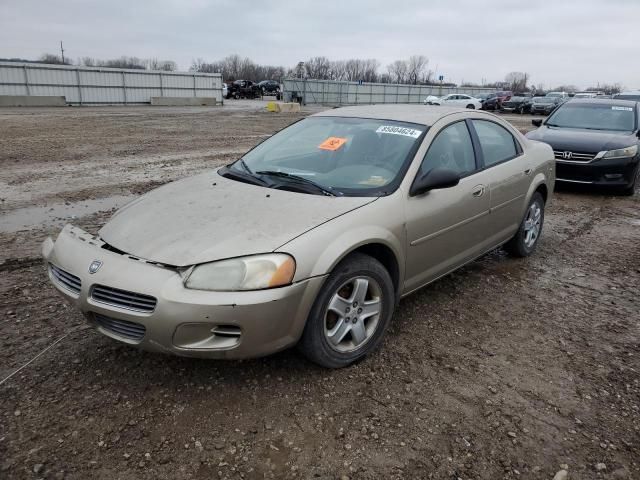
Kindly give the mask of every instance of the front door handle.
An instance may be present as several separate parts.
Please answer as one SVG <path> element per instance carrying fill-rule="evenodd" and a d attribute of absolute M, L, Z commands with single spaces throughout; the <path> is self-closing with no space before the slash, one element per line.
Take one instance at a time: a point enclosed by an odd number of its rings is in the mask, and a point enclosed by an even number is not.
<path fill-rule="evenodd" d="M 485 186 L 483 185 L 478 185 L 473 189 L 472 194 L 475 197 L 480 197 L 484 194 L 485 190 Z"/>
<path fill-rule="evenodd" d="M 532 173 L 532 169 L 530 168 L 528 168 L 524 171 L 525 175 L 530 175 Z"/>

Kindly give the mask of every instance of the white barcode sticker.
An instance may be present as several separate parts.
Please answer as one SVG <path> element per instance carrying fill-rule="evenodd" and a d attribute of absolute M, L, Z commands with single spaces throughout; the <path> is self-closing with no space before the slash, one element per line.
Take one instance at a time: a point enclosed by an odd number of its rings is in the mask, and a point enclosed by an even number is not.
<path fill-rule="evenodd" d="M 612 110 L 625 111 L 633 111 L 633 108 L 631 107 L 613 106 L 611 108 Z"/>
<path fill-rule="evenodd" d="M 379 127 L 376 131 L 376 133 L 380 133 L 400 135 L 406 136 L 414 138 L 419 138 L 423 131 L 419 130 L 410 128 L 395 126 L 384 125 Z"/>

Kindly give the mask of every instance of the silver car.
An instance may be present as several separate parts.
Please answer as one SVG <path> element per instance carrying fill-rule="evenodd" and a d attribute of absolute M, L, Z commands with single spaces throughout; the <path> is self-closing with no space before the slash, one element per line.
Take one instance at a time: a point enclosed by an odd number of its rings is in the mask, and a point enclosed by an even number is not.
<path fill-rule="evenodd" d="M 554 153 L 548 145 L 527 139 L 508 123 L 486 112 L 444 107 L 385 105 L 340 108 L 310 116 L 278 132 L 231 165 L 160 187 L 125 206 L 94 236 L 68 224 L 54 240 L 45 240 L 43 250 L 52 284 L 104 335 L 136 347 L 179 355 L 215 358 L 244 358 L 264 355 L 296 345 L 309 359 L 326 367 L 344 367 L 378 347 L 400 299 L 501 245 L 517 256 L 528 256 L 537 247 L 555 180 Z"/>

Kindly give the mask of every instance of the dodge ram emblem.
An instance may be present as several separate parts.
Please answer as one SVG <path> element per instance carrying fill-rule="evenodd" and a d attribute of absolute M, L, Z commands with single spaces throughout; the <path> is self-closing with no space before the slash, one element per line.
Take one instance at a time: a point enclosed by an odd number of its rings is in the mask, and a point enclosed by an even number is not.
<path fill-rule="evenodd" d="M 94 260 L 90 265 L 88 269 L 89 273 L 91 274 L 95 274 L 101 267 L 103 263 L 102 261 L 98 260 Z"/>

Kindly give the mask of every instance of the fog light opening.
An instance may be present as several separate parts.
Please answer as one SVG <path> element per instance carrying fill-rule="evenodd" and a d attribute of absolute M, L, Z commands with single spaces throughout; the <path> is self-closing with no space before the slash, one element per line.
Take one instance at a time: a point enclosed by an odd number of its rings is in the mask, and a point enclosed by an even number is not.
<path fill-rule="evenodd" d="M 607 180 L 617 180 L 622 178 L 624 176 L 621 174 L 606 174 L 604 175 Z"/>
<path fill-rule="evenodd" d="M 222 337 L 233 337 L 233 338 L 241 336 L 241 331 L 238 326 L 230 325 L 217 325 L 210 330 L 214 335 Z"/>

